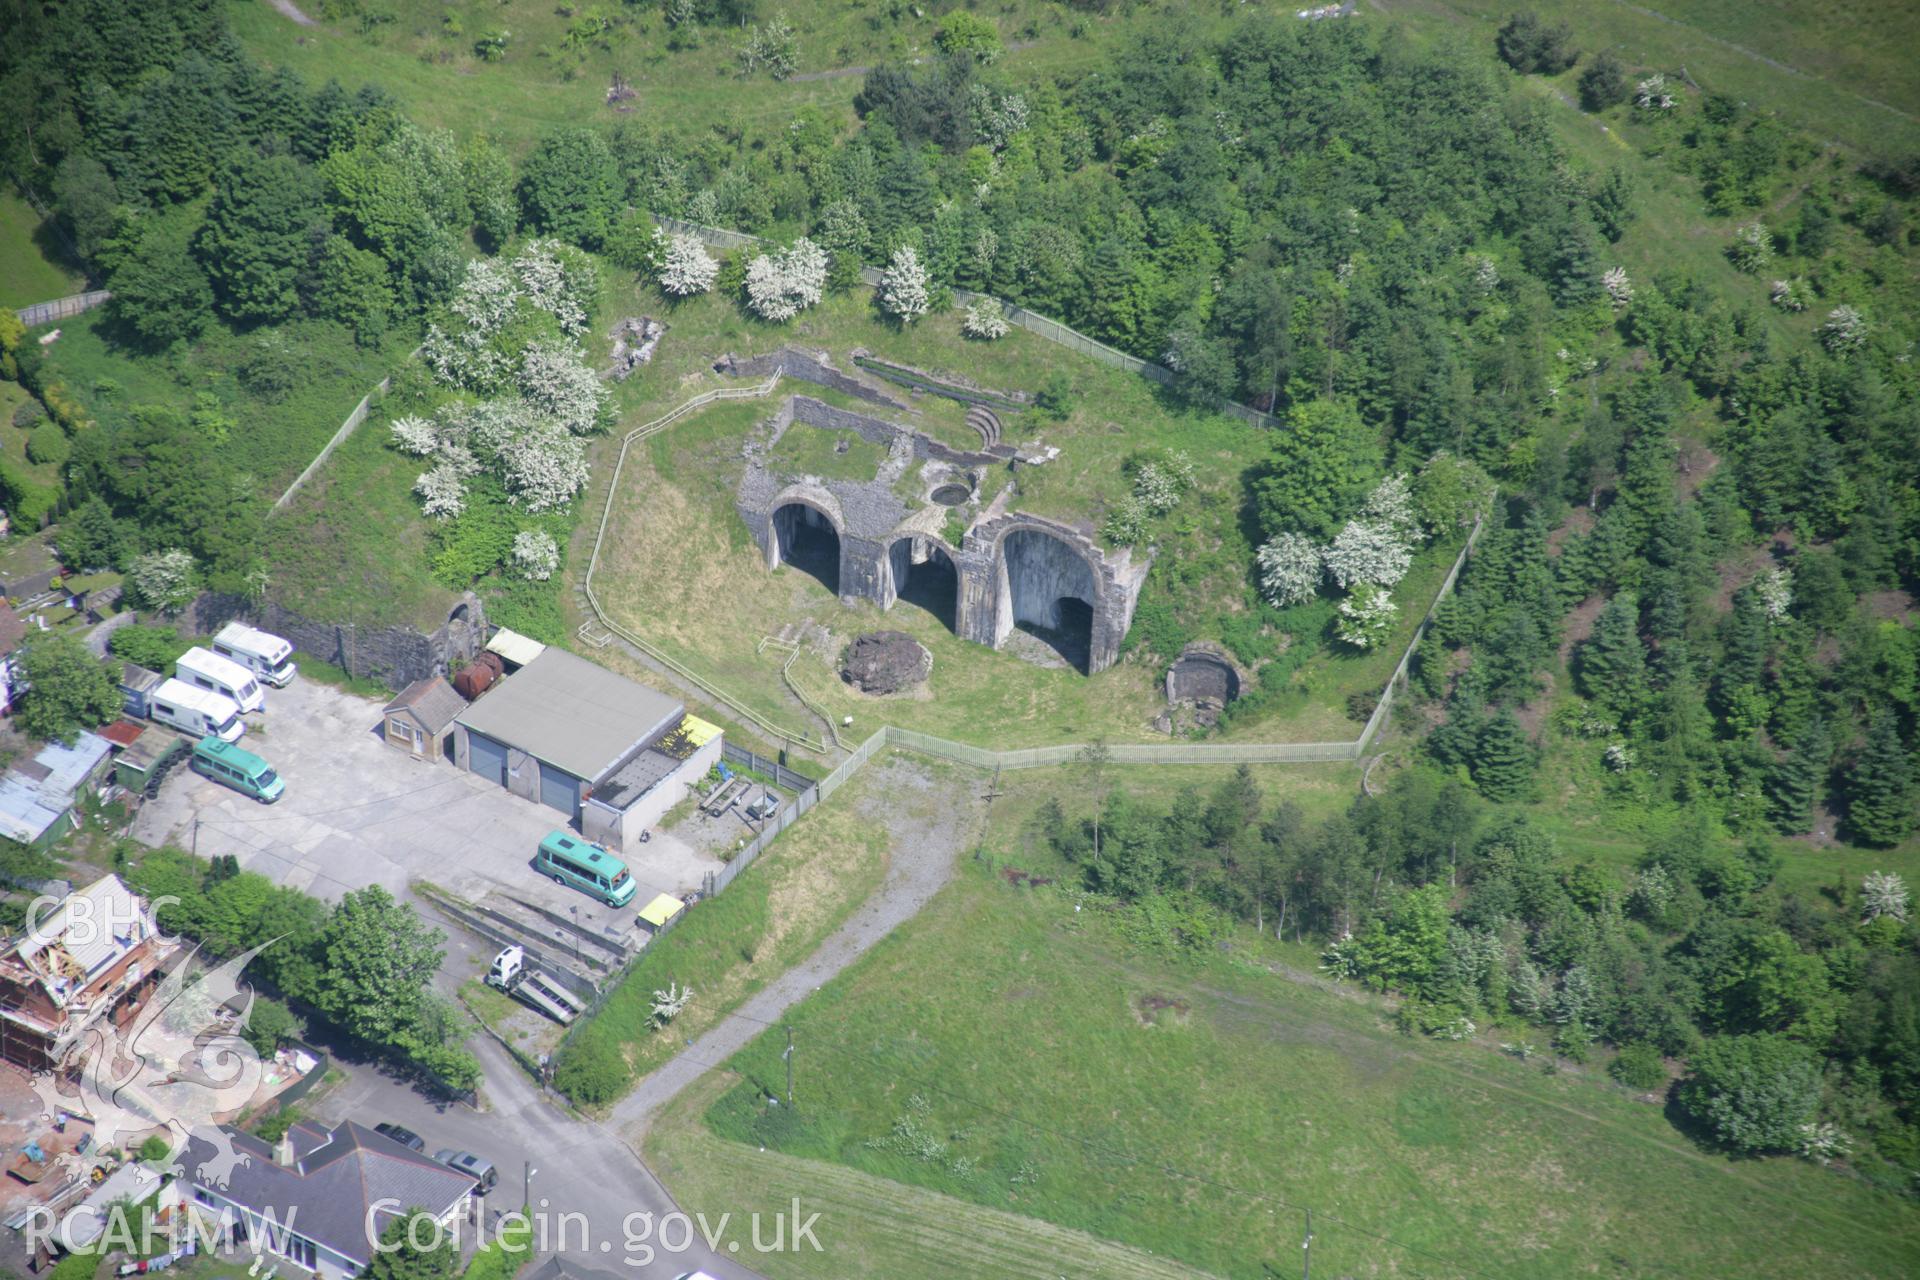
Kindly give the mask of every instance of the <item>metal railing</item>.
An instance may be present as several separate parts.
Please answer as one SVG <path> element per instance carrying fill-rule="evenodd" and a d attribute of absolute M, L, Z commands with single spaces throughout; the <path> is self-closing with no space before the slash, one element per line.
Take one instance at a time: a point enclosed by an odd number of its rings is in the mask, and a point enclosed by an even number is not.
<path fill-rule="evenodd" d="M 112 292 L 105 290 L 95 290 L 32 305 L 16 310 L 16 315 L 23 325 L 29 328 L 78 315 L 111 300 Z"/>
<path fill-rule="evenodd" d="M 828 750 L 826 739 L 780 724 L 686 666 L 611 617 L 598 598 L 594 578 L 622 472 L 630 449 L 696 410 L 716 401 L 765 397 L 773 393 L 781 378 L 777 371 L 755 386 L 719 388 L 696 395 L 667 413 L 626 433 L 607 485 L 581 592 L 594 619 L 581 625 L 579 635 L 590 643 L 603 643 L 603 638 L 587 634 L 595 623 L 704 693 L 774 739 L 803 747 L 816 753 Z"/>

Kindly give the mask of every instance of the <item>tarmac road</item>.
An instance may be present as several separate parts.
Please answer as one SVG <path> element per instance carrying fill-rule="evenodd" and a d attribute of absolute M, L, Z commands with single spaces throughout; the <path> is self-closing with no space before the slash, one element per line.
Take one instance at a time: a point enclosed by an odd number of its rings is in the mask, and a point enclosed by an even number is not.
<path fill-rule="evenodd" d="M 317 1100 L 311 1110 L 328 1124 L 349 1118 L 368 1127 L 389 1120 L 420 1134 L 430 1152 L 443 1147 L 469 1150 L 495 1163 L 501 1181 L 485 1204 L 488 1223 L 520 1202 L 523 1164 L 537 1170 L 530 1180 L 535 1221 L 549 1230 L 545 1248 L 535 1239 L 538 1255 L 556 1254 L 612 1275 L 667 1280 L 698 1268 L 724 1280 L 759 1280 L 756 1273 L 734 1261 L 725 1248 L 729 1237 L 743 1254 L 752 1250 L 749 1224 L 730 1222 L 717 1251 L 706 1248 L 697 1222 L 689 1232 L 691 1247 L 672 1254 L 662 1250 L 658 1225 L 649 1231 L 635 1214 L 651 1213 L 654 1225 L 679 1212 L 669 1195 L 620 1137 L 593 1121 L 576 1118 L 547 1100 L 496 1042 L 482 1035 L 470 1042 L 484 1069 L 483 1110 L 426 1098 L 409 1083 L 368 1064 L 351 1064 L 349 1079 Z M 678 1223 L 666 1230 L 666 1243 L 677 1245 L 683 1232 Z M 585 1215 L 564 1222 L 561 1213 Z"/>

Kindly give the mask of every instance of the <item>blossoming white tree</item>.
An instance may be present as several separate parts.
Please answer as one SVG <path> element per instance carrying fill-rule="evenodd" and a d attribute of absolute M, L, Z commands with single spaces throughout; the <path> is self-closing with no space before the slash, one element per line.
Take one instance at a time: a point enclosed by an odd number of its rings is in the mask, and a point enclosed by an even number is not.
<path fill-rule="evenodd" d="M 1870 330 L 1867 320 L 1857 308 L 1843 304 L 1832 309 L 1820 330 L 1820 337 L 1829 352 L 1836 355 L 1850 354 L 1864 347 Z"/>
<path fill-rule="evenodd" d="M 1772 281 L 1770 296 L 1771 303 L 1789 312 L 1802 312 L 1808 307 L 1807 289 L 1804 280 L 1798 277 Z"/>
<path fill-rule="evenodd" d="M 659 279 L 660 286 L 666 293 L 678 297 L 686 297 L 706 292 L 713 287 L 719 271 L 719 263 L 710 256 L 697 238 L 683 234 L 673 236 L 667 247 Z"/>
<path fill-rule="evenodd" d="M 512 316 L 521 292 L 509 272 L 493 260 L 481 258 L 467 263 L 462 279 L 448 308 L 464 321 L 467 327 L 486 336 L 498 331 Z"/>
<path fill-rule="evenodd" d="M 514 568 L 523 577 L 530 580 L 548 580 L 559 567 L 559 552 L 555 539 L 544 530 L 522 530 L 515 534 L 510 554 L 510 558 Z"/>
<path fill-rule="evenodd" d="M 1884 917 L 1905 922 L 1909 917 L 1911 902 L 1910 893 L 1902 877 L 1896 873 L 1874 872 L 1866 875 L 1862 882 L 1862 900 L 1863 920 L 1870 921 Z"/>
<path fill-rule="evenodd" d="M 1677 98 L 1669 88 L 1665 75 L 1656 73 L 1637 83 L 1635 93 L 1635 105 L 1642 110 L 1667 111 L 1677 107 Z"/>
<path fill-rule="evenodd" d="M 552 239 L 534 239 L 527 243 L 513 261 L 513 272 L 530 303 L 554 316 L 564 334 L 575 336 L 585 331 L 590 305 L 598 286 L 597 273 L 591 259 L 568 246 Z"/>
<path fill-rule="evenodd" d="M 1384 520 L 1356 519 L 1348 522 L 1324 552 L 1324 562 L 1328 572 L 1343 589 L 1363 583 L 1389 588 L 1404 576 L 1411 562 L 1411 551 L 1403 530 Z"/>
<path fill-rule="evenodd" d="M 129 575 L 135 594 L 149 606 L 168 614 L 176 612 L 192 600 L 195 594 L 195 561 L 191 553 L 179 548 L 171 548 L 145 554 L 135 558 L 130 567 Z"/>
<path fill-rule="evenodd" d="M 883 272 L 877 293 L 882 308 L 905 324 L 910 324 L 929 312 L 931 305 L 928 275 L 915 250 L 910 246 L 902 246 L 893 253 L 889 265 Z"/>
<path fill-rule="evenodd" d="M 417 477 L 413 492 L 422 499 L 422 513 L 433 519 L 448 519 L 462 515 L 466 506 L 466 484 L 458 469 L 447 463 L 442 463 Z"/>
<path fill-rule="evenodd" d="M 1336 634 L 1342 642 L 1359 649 L 1369 649 L 1384 641 L 1392 630 L 1398 610 L 1386 588 L 1370 583 L 1361 583 L 1339 606 Z"/>
<path fill-rule="evenodd" d="M 586 365 L 577 348 L 568 345 L 535 342 L 529 345 L 523 357 L 518 384 L 528 403 L 537 411 L 550 416 L 574 435 L 590 434 L 600 427 L 607 400 L 605 388 L 596 374 Z"/>
<path fill-rule="evenodd" d="M 1276 536 L 1261 547 L 1256 555 L 1262 594 L 1275 607 L 1284 608 L 1301 603 L 1313 597 L 1324 574 L 1323 552 L 1308 536 L 1295 532 L 1287 532 Z"/>
<path fill-rule="evenodd" d="M 1750 274 L 1757 274 L 1771 264 L 1774 256 L 1772 235 L 1764 223 L 1756 219 L 1740 226 L 1728 251 L 1728 256 L 1737 268 Z"/>
<path fill-rule="evenodd" d="M 979 340 L 995 340 L 1005 336 L 1009 331 L 1009 325 L 1003 305 L 995 298 L 984 298 L 965 307 L 961 325 L 962 333 L 967 337 Z"/>
<path fill-rule="evenodd" d="M 1633 287 L 1624 267 L 1616 266 L 1604 272 L 1601 278 L 1601 284 L 1615 310 L 1621 310 L 1630 304 L 1634 295 Z"/>
<path fill-rule="evenodd" d="M 1755 583 L 1755 589 L 1763 610 L 1769 621 L 1777 622 L 1786 617 L 1793 602 L 1793 577 L 1790 570 L 1775 568 L 1762 575 Z"/>
<path fill-rule="evenodd" d="M 441 443 L 438 431 L 433 423 L 418 417 L 409 415 L 394 420 L 390 425 L 391 436 L 396 446 L 404 452 L 414 456 L 428 456 L 437 451 Z"/>
<path fill-rule="evenodd" d="M 534 514 L 566 504 L 585 484 L 588 474 L 583 443 L 555 424 L 543 422 L 510 441 L 499 450 L 502 480 L 508 490 L 510 501 Z"/>
<path fill-rule="evenodd" d="M 749 305 L 756 314 L 769 321 L 784 322 L 820 301 L 828 270 L 828 258 L 824 250 L 805 237 L 801 237 L 785 250 L 775 255 L 761 254 L 750 263 L 746 275 L 746 288 Z"/>
<path fill-rule="evenodd" d="M 1385 477 L 1368 496 L 1361 509 L 1361 518 L 1383 524 L 1400 531 L 1408 540 L 1417 541 L 1422 537 L 1410 478 L 1402 472 Z"/>

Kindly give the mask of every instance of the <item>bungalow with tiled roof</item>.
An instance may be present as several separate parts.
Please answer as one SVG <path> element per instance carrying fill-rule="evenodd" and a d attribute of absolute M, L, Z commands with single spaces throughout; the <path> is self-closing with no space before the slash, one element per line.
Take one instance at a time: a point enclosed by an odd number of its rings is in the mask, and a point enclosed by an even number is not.
<path fill-rule="evenodd" d="M 472 1179 L 350 1120 L 329 1130 L 305 1121 L 292 1125 L 278 1143 L 269 1143 L 234 1128 L 221 1127 L 237 1154 L 249 1159 L 232 1167 L 222 1187 L 212 1172 L 225 1166 L 213 1143 L 195 1133 L 182 1157 L 182 1196 L 212 1227 L 230 1228 L 263 1245 L 264 1251 L 289 1260 L 303 1272 L 334 1280 L 360 1275 L 374 1257 L 374 1246 L 390 1224 L 418 1209 L 452 1230 L 470 1212 L 476 1184 Z"/>

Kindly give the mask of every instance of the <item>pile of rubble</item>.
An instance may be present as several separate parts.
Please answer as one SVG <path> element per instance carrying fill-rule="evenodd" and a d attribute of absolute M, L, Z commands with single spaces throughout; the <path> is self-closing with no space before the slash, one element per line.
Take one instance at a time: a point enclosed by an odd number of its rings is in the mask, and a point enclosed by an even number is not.
<path fill-rule="evenodd" d="M 608 374 L 615 381 L 624 380 L 640 367 L 650 361 L 660 339 L 668 326 L 652 317 L 629 317 L 620 321 L 611 332 L 612 344 Z"/>
<path fill-rule="evenodd" d="M 903 692 L 925 681 L 931 672 L 932 655 L 924 646 L 905 633 L 893 629 L 860 635 L 847 648 L 842 667 L 842 674 L 847 683 L 868 694 L 887 695 Z"/>

